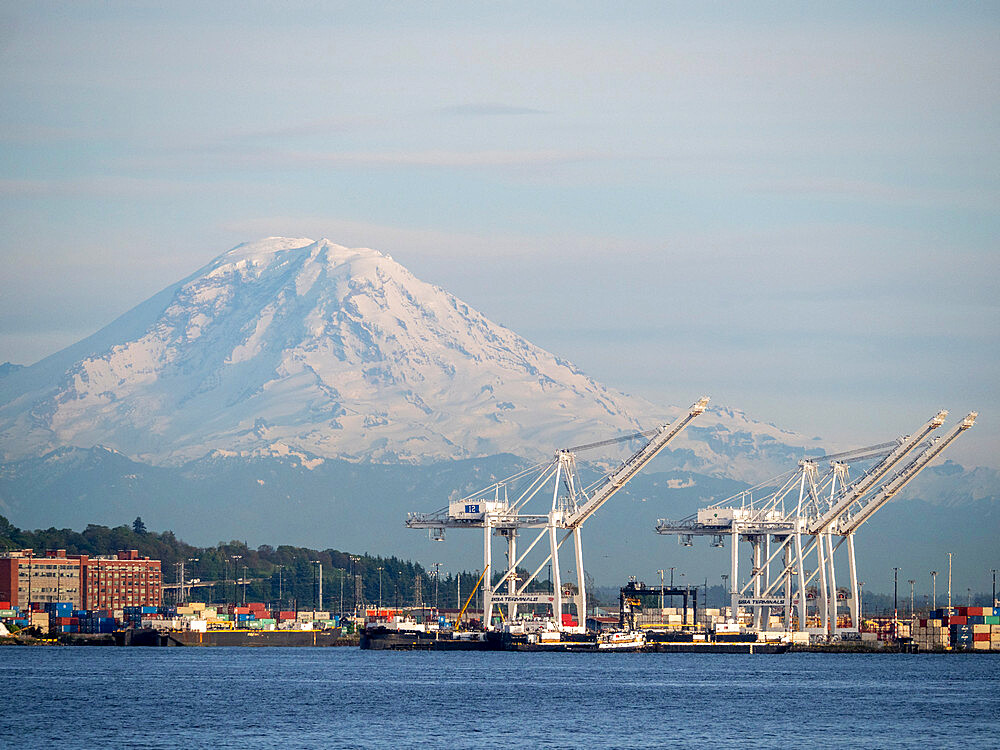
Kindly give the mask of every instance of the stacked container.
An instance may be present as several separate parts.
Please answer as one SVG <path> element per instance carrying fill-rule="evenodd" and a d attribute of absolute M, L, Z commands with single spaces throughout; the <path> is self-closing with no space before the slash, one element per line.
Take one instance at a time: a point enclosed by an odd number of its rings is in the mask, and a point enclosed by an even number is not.
<path fill-rule="evenodd" d="M 1000 608 L 988 607 L 956 607 L 950 612 L 946 609 L 932 610 L 929 618 L 918 620 L 914 640 L 920 650 L 931 650 L 952 648 L 962 650 L 1000 651 Z"/>

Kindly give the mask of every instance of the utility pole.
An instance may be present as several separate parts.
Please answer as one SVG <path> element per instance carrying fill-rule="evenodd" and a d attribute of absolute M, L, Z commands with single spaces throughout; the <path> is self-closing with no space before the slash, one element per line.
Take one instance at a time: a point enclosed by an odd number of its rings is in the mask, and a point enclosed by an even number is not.
<path fill-rule="evenodd" d="M 933 570 L 929 572 L 932 578 L 932 609 L 937 609 L 936 604 L 936 577 L 939 571 Z"/>

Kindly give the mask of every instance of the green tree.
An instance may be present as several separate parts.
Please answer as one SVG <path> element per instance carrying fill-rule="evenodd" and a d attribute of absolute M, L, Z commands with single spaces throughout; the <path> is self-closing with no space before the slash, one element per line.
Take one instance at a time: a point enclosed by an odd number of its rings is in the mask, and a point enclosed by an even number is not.
<path fill-rule="evenodd" d="M 132 528 L 134 532 L 139 535 L 145 535 L 147 532 L 146 526 L 140 516 L 136 516 L 138 517 L 133 521 Z"/>

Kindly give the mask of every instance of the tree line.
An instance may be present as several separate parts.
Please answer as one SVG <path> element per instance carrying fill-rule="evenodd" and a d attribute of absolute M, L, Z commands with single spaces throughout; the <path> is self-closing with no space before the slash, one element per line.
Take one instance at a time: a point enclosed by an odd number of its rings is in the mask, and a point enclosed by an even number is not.
<path fill-rule="evenodd" d="M 233 540 L 202 548 L 178 540 L 172 531 L 157 532 L 147 530 L 140 516 L 130 525 L 110 527 L 90 523 L 83 531 L 55 529 L 21 530 L 0 515 L 0 551 L 31 548 L 41 555 L 47 550 L 63 549 L 70 555 L 112 555 L 121 550 L 138 550 L 140 555 L 161 561 L 164 584 L 178 584 L 183 562 L 184 582 L 192 584 L 188 600 L 221 603 L 263 602 L 274 608 L 306 609 L 319 608 L 319 573 L 322 569 L 323 607 L 327 611 L 353 611 L 356 606 L 414 606 L 419 598 L 424 606 L 461 607 L 476 583 L 479 572 L 437 573 L 418 564 L 397 558 L 287 545 L 250 547 L 245 541 Z M 167 590 L 163 601 L 174 602 L 176 591 Z M 457 605 L 459 591 L 463 592 L 461 603 Z"/>

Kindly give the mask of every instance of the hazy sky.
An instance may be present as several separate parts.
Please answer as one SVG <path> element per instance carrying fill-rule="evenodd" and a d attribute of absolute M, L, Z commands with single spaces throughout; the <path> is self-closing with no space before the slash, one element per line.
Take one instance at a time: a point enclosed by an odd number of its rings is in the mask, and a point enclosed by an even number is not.
<path fill-rule="evenodd" d="M 1000 466 L 1000 313 L 997 240 L 1000 231 L 1000 3 L 633 3 L 612 11 L 607 3 L 332 3 L 0 2 L 0 359 L 28 364 L 73 342 L 240 242 L 277 234 L 374 247 L 609 385 L 662 402 L 686 405 L 702 394 L 785 427 L 854 444 L 877 442 L 915 429 L 939 408 L 982 411 L 979 425 L 949 453 L 958 460 Z"/>

